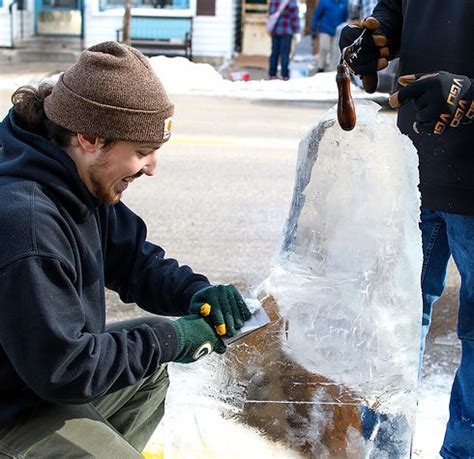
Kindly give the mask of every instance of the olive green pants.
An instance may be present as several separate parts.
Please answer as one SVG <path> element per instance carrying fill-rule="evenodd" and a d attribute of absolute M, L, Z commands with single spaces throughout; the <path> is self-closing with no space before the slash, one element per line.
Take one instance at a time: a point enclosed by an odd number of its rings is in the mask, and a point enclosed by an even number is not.
<path fill-rule="evenodd" d="M 165 397 L 169 383 L 167 368 L 164 364 L 153 374 L 134 385 L 105 396 L 91 403 L 83 405 L 48 405 L 42 406 L 12 427 L 0 428 L 0 458 L 98 458 L 102 459 L 143 458 L 140 452 L 145 446 L 164 414 Z M 158 318 L 145 318 L 113 324 L 110 328 L 132 328 L 134 324 L 158 320 Z"/>

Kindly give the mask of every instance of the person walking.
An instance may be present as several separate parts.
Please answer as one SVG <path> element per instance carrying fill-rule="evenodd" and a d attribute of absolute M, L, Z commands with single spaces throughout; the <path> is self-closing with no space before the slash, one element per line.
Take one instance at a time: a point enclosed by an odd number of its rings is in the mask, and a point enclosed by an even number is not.
<path fill-rule="evenodd" d="M 311 35 L 314 40 L 319 38 L 319 54 L 317 66 L 319 72 L 330 71 L 335 70 L 335 62 L 331 57 L 332 49 L 334 45 L 334 38 L 336 34 L 336 30 L 339 25 L 347 21 L 348 15 L 348 0 L 320 0 L 313 15 L 311 29 Z"/>
<path fill-rule="evenodd" d="M 390 104 L 398 109 L 398 125 L 401 131 L 410 137 L 418 151 L 421 200 L 421 231 L 424 260 L 421 277 L 423 304 L 421 355 L 431 321 L 434 303 L 441 295 L 445 286 L 448 261 L 452 255 L 461 277 L 457 333 L 461 343 L 461 360 L 452 385 L 448 422 L 440 455 L 449 459 L 474 457 L 474 181 L 474 160 L 472 144 L 474 137 L 474 68 L 472 64 L 474 45 L 472 38 L 474 7 L 473 1 L 446 2 L 441 0 L 422 2 L 414 0 L 380 0 L 370 17 L 364 20 L 360 27 L 348 26 L 342 31 L 340 45 L 341 49 L 350 44 L 366 29 L 360 53 L 349 63 L 356 74 L 373 77 L 396 56 L 400 56 L 400 88 L 390 97 Z"/>
<path fill-rule="evenodd" d="M 288 80 L 290 76 L 289 71 L 289 66 L 291 46 L 294 34 L 298 33 L 300 29 L 299 18 L 299 10 L 296 0 L 271 0 L 269 8 L 269 18 L 273 15 L 277 17 L 275 24 L 271 31 L 271 52 L 269 60 L 269 79 L 277 79 L 278 64 L 280 63 L 281 69 L 281 80 Z"/>
<path fill-rule="evenodd" d="M 146 239 L 147 225 L 121 201 L 122 194 L 141 176 L 155 174 L 157 151 L 170 139 L 174 107 L 145 56 L 133 48 L 109 41 L 83 51 L 75 64 L 63 73 L 55 85 L 23 86 L 12 95 L 13 107 L 0 125 L 0 294 L 0 456 L 20 458 L 41 457 L 142 457 L 140 453 L 164 414 L 165 395 L 169 384 L 166 362 L 191 363 L 213 351 L 221 354 L 226 350 L 222 337 L 233 335 L 251 315 L 235 286 L 211 286 L 207 278 L 165 256 L 164 250 Z M 106 325 L 105 287 L 118 292 L 123 302 L 136 304 L 152 315 Z M 180 317 L 174 321 L 162 316 Z"/>

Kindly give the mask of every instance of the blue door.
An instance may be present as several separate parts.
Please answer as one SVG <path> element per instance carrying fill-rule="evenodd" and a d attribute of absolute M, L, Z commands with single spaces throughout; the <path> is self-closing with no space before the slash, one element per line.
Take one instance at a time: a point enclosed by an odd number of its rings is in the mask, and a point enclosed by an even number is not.
<path fill-rule="evenodd" d="M 41 35 L 83 36 L 83 0 L 35 0 L 35 28 L 36 34 Z"/>

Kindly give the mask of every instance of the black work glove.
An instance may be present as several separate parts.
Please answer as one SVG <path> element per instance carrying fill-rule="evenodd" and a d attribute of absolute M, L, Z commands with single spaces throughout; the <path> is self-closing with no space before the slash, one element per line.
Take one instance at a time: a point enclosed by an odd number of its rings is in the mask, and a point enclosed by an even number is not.
<path fill-rule="evenodd" d="M 452 74 L 444 71 L 428 74 L 416 74 L 401 76 L 398 81 L 403 87 L 391 96 L 389 102 L 392 108 L 396 108 L 412 99 L 416 113 L 416 120 L 412 128 L 419 134 L 442 134 L 448 127 L 455 128 L 461 125 L 470 124 L 474 117 L 474 81 L 465 76 Z"/>
<path fill-rule="evenodd" d="M 237 330 L 243 327 L 245 321 L 252 316 L 244 300 L 236 288 L 232 285 L 219 285 L 204 288 L 195 293 L 191 299 L 190 310 L 190 314 L 200 314 L 205 317 L 215 329 L 218 335 L 222 336 L 224 335 L 233 336 Z"/>
<path fill-rule="evenodd" d="M 178 340 L 178 352 L 173 361 L 181 363 L 191 363 L 209 354 L 214 351 L 220 354 L 225 353 L 226 347 L 221 339 L 207 322 L 199 315 L 195 314 L 182 317 L 172 322 L 176 332 Z"/>
<path fill-rule="evenodd" d="M 377 84 L 377 71 L 381 70 L 387 66 L 390 53 L 387 43 L 387 38 L 382 31 L 379 21 L 373 17 L 369 17 L 361 21 L 346 26 L 342 29 L 339 42 L 339 46 L 343 55 L 344 49 L 352 44 L 360 36 L 364 29 L 367 29 L 362 40 L 361 48 L 356 55 L 351 58 L 347 63 L 355 74 L 362 76 L 364 87 L 367 92 L 375 92 Z"/>

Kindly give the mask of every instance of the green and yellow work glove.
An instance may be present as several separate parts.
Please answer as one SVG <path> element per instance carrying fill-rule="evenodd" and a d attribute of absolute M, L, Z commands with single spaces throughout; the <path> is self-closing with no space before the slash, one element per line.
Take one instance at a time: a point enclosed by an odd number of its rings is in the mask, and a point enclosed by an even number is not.
<path fill-rule="evenodd" d="M 226 347 L 221 339 L 207 322 L 200 315 L 194 314 L 182 317 L 172 322 L 176 332 L 178 340 L 178 352 L 173 361 L 180 363 L 191 363 L 215 351 L 220 354 L 224 354 Z"/>
<path fill-rule="evenodd" d="M 190 314 L 197 313 L 206 318 L 210 324 L 214 327 L 218 335 L 222 335 L 233 336 L 237 330 L 243 327 L 245 321 L 252 316 L 244 300 L 236 288 L 232 285 L 219 285 L 204 288 L 193 295 L 190 305 Z"/>

